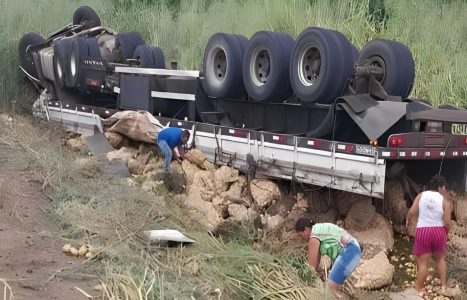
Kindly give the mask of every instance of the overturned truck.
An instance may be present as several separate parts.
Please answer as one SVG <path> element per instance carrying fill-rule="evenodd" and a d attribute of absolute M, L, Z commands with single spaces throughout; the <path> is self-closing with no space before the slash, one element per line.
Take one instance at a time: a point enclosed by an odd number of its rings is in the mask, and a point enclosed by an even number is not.
<path fill-rule="evenodd" d="M 193 132 L 193 143 L 214 163 L 231 165 L 254 176 L 266 176 L 322 186 L 383 199 L 405 198 L 408 206 L 431 175 L 440 173 L 446 177 L 453 191 L 465 192 L 467 188 L 467 110 L 453 107 L 436 108 L 424 101 L 408 98 L 415 76 L 414 61 L 408 48 L 399 42 L 387 40 L 372 40 L 359 50 L 339 31 L 314 27 L 306 29 L 295 39 L 284 33 L 259 31 L 249 39 L 240 35 L 216 32 L 206 43 L 202 72 L 177 70 L 174 62 L 168 70 L 161 48 L 146 45 L 138 32 L 117 32 L 102 26 L 98 16 L 90 7 L 82 6 L 75 11 L 72 23 L 45 38 L 36 33 L 28 33 L 20 40 L 18 48 L 21 69 L 45 96 L 46 115 L 50 120 L 62 122 L 68 129 L 89 135 L 102 131 L 100 120 L 120 110 L 146 110 L 164 125 L 187 128 Z"/>

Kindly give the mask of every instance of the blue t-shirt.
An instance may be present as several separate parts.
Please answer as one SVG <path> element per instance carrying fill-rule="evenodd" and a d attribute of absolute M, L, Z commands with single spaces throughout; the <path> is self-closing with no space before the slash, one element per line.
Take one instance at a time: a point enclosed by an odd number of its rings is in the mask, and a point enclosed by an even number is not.
<path fill-rule="evenodd" d="M 181 144 L 182 138 L 182 130 L 181 128 L 171 127 L 167 127 L 159 132 L 158 137 L 157 136 L 158 141 L 163 140 L 167 142 L 168 146 L 172 149 Z"/>

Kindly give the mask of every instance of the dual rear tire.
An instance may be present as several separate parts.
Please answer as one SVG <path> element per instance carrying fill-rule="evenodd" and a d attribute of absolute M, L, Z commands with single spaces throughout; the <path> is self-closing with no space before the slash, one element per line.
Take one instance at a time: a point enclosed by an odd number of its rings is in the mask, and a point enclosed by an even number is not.
<path fill-rule="evenodd" d="M 55 83 L 61 88 L 67 87 L 70 88 L 74 88 L 83 85 L 84 72 L 81 65 L 86 58 L 100 58 L 101 56 L 98 44 L 96 37 L 85 38 L 83 37 L 77 37 L 75 38 L 71 38 L 59 40 L 54 43 L 54 63 Z"/>
<path fill-rule="evenodd" d="M 249 41 L 241 37 L 242 42 L 238 43 L 238 36 L 222 33 L 217 33 L 211 37 L 205 49 L 204 64 L 204 72 L 207 94 L 212 97 L 242 98 L 247 95 L 254 101 L 280 102 L 289 99 L 294 93 L 302 102 L 331 102 L 341 93 L 346 81 L 351 77 L 358 52 L 354 46 L 340 32 L 318 28 L 309 28 L 301 34 L 296 42 L 292 37 L 282 33 L 263 31 L 255 33 Z"/>
<path fill-rule="evenodd" d="M 382 69 L 384 76 L 376 78 L 389 94 L 406 98 L 410 93 L 415 73 L 413 59 L 411 53 L 402 43 L 386 40 L 371 41 L 360 51 L 341 33 L 334 30 L 312 27 L 302 32 L 296 41 L 286 34 L 263 31 L 255 33 L 248 42 L 242 36 L 242 42 L 238 42 L 238 36 L 224 33 L 217 33 L 210 38 L 204 51 L 204 75 L 207 94 L 212 97 L 243 99 L 247 96 L 254 101 L 281 102 L 287 100 L 294 95 L 300 102 L 329 104 L 344 93 L 349 84 L 359 93 L 368 93 L 361 86 L 368 87 L 368 82 L 358 85 L 360 78 L 354 78 L 354 66 L 361 64 Z"/>

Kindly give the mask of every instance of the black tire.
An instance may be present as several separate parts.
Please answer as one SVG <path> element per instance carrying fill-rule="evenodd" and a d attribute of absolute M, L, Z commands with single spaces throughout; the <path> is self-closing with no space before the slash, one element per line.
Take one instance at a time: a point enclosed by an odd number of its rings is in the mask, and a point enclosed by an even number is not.
<path fill-rule="evenodd" d="M 384 75 L 376 78 L 382 85 L 388 94 L 398 96 L 405 98 L 410 94 L 415 76 L 415 67 L 412 55 L 409 49 L 401 43 L 388 40 L 373 40 L 366 44 L 361 51 L 357 63 L 362 64 L 366 63 L 382 67 Z"/>
<path fill-rule="evenodd" d="M 290 79 L 293 90 L 298 98 L 302 101 L 312 103 L 316 102 L 325 103 L 332 103 L 337 97 L 341 95 L 345 87 L 347 80 L 352 77 L 354 65 L 358 51 L 347 39 L 342 33 L 335 31 L 321 28 L 311 27 L 302 32 L 297 39 L 291 58 L 290 65 Z"/>
<path fill-rule="evenodd" d="M 101 58 L 101 54 L 99 46 L 97 37 L 89 37 L 91 38 L 86 38 L 86 42 L 88 47 L 88 56 L 92 58 Z"/>
<path fill-rule="evenodd" d="M 134 57 L 134 53 L 137 47 L 141 45 L 145 45 L 144 41 L 139 32 L 124 32 L 120 33 L 116 36 L 115 46 L 120 52 L 122 62 L 128 59 L 132 59 Z"/>
<path fill-rule="evenodd" d="M 101 22 L 99 17 L 97 14 L 91 7 L 87 6 L 82 6 L 75 10 L 73 17 L 73 25 L 83 25 L 86 27 L 84 28 L 89 28 L 101 26 Z"/>
<path fill-rule="evenodd" d="M 134 54 L 134 58 L 139 60 L 139 67 L 148 68 L 165 69 L 165 60 L 164 55 L 162 49 L 157 47 L 153 47 L 146 45 L 141 45 L 136 48 Z"/>
<path fill-rule="evenodd" d="M 54 70 L 55 81 L 57 85 L 61 88 L 65 87 L 67 82 L 69 81 L 70 67 L 71 47 L 73 39 L 64 39 L 55 41 L 53 46 L 54 52 L 53 62 Z"/>
<path fill-rule="evenodd" d="M 236 98 L 236 99 L 244 97 L 246 93 L 243 81 L 243 74 L 242 70 L 244 53 L 248 40 L 242 36 L 223 33 L 217 33 L 210 37 L 205 49 L 203 64 L 206 87 L 206 91 L 209 96 L 214 97 Z"/>
<path fill-rule="evenodd" d="M 83 61 L 87 58 L 101 58 L 100 49 L 99 51 L 98 41 L 96 37 L 86 38 L 81 37 L 77 37 L 72 40 L 70 53 L 69 68 L 68 70 L 69 72 L 65 82 L 66 86 L 72 88 L 82 85 L 82 80 L 83 76 L 81 68 Z"/>
<path fill-rule="evenodd" d="M 67 82 L 67 87 L 76 87 L 78 83 L 79 79 L 79 74 L 80 68 L 85 56 L 88 51 L 88 47 L 87 43 L 83 37 L 78 37 L 73 39 L 71 49 L 70 60 L 69 79 Z"/>
<path fill-rule="evenodd" d="M 242 35 L 234 35 L 238 42 L 242 51 L 242 53 L 244 53 L 248 45 L 249 40 L 247 38 Z M 242 55 L 243 57 L 243 54 Z"/>
<path fill-rule="evenodd" d="M 34 32 L 31 32 L 24 35 L 20 40 L 18 44 L 18 51 L 20 63 L 21 67 L 29 74 L 35 78 L 38 78 L 38 74 L 33 59 L 32 53 L 26 53 L 29 46 L 43 43 L 47 40 L 39 34 Z"/>
<path fill-rule="evenodd" d="M 257 101 L 281 102 L 289 98 L 292 94 L 292 90 L 289 78 L 289 64 L 294 42 L 293 38 L 285 34 L 265 31 L 261 31 L 254 34 L 250 40 L 244 54 L 243 67 L 243 79 L 246 90 L 250 98 Z"/>

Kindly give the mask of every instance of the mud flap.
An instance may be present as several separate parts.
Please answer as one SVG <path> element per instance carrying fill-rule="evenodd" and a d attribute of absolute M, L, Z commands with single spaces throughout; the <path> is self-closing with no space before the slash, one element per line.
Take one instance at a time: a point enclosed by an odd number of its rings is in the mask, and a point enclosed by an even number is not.
<path fill-rule="evenodd" d="M 122 161 L 117 159 L 110 161 L 108 161 L 105 154 L 109 152 L 114 150 L 108 141 L 104 134 L 97 134 L 85 137 L 85 140 L 90 150 L 91 154 L 97 157 L 98 164 L 101 165 L 102 169 L 107 173 L 111 174 L 115 176 L 124 178 L 130 175 L 127 167 Z"/>
<path fill-rule="evenodd" d="M 86 142 L 90 150 L 93 155 L 104 154 L 106 153 L 114 150 L 113 148 L 108 141 L 104 134 L 96 134 L 94 135 L 85 137 Z"/>
<path fill-rule="evenodd" d="M 378 101 L 374 100 L 368 95 L 356 95 L 337 98 L 339 102 L 336 106 L 342 107 L 367 136 L 369 140 L 376 140 L 395 124 L 404 116 L 406 115 L 406 107 L 407 103 L 390 101 Z"/>

